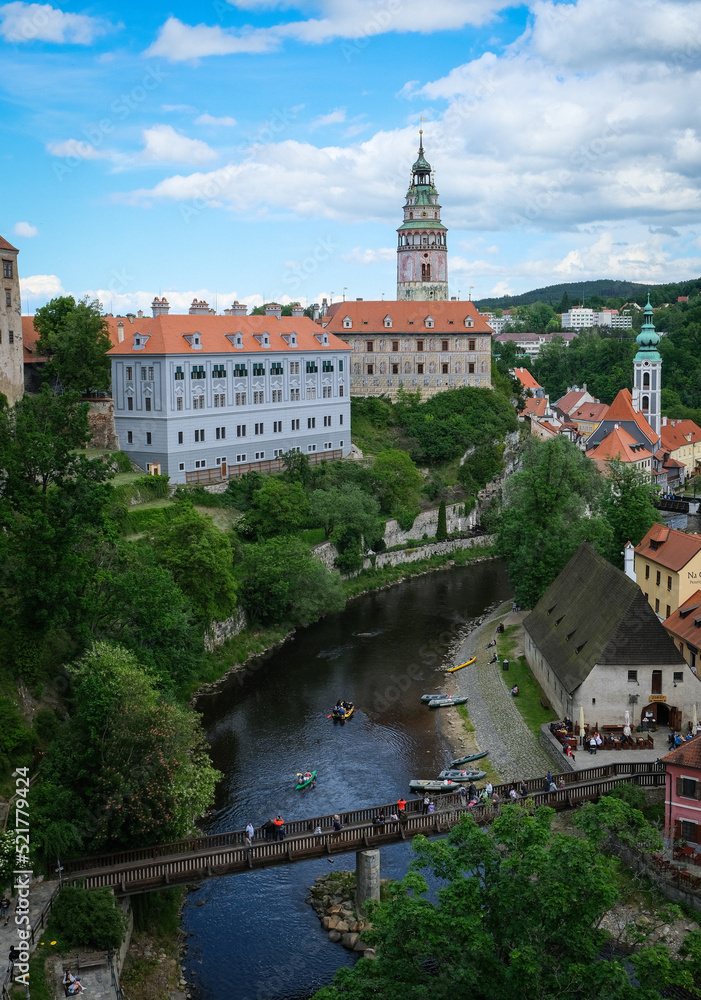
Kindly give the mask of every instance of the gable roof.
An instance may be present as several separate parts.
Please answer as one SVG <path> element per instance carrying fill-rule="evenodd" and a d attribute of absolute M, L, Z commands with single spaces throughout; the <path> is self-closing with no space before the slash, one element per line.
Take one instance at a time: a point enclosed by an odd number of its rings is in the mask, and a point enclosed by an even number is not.
<path fill-rule="evenodd" d="M 442 333 L 465 336 L 471 336 L 475 334 L 490 335 L 494 332 L 485 318 L 479 312 L 472 301 L 386 301 L 358 300 L 333 303 L 322 321 L 326 329 L 343 337 L 375 333 L 388 336 L 384 323 L 387 316 L 392 320 L 394 336 L 410 333 L 423 338 L 426 334 L 425 320 L 430 317 L 435 322 L 429 336 Z M 343 328 L 343 320 L 346 316 L 352 320 L 352 331 Z M 474 325 L 466 328 L 464 320 L 469 317 Z"/>
<path fill-rule="evenodd" d="M 554 406 L 561 410 L 569 415 L 572 411 L 582 404 L 583 398 L 588 395 L 587 390 L 569 389 L 565 395 L 555 402 Z"/>
<path fill-rule="evenodd" d="M 618 426 L 613 428 L 596 447 L 587 453 L 588 457 L 600 464 L 615 458 L 624 463 L 636 463 L 649 456 L 649 452 L 622 427 Z"/>
<path fill-rule="evenodd" d="M 701 590 L 697 590 L 663 622 L 663 626 L 680 638 L 697 648 L 701 648 Z"/>
<path fill-rule="evenodd" d="M 662 763 L 677 766 L 695 768 L 701 769 L 701 738 L 697 736 L 689 741 L 684 743 L 679 747 L 661 758 Z"/>
<path fill-rule="evenodd" d="M 589 420 L 594 421 L 602 421 L 606 416 L 609 408 L 607 404 L 598 402 L 590 403 L 586 402 L 574 410 L 569 413 L 570 419 L 576 421 L 585 421 Z"/>
<path fill-rule="evenodd" d="M 662 447 L 667 451 L 672 452 L 685 445 L 701 441 L 701 430 L 695 422 L 689 419 L 668 419 L 666 425 L 663 420 L 660 432 Z"/>
<path fill-rule="evenodd" d="M 107 354 L 112 355 L 168 355 L 190 353 L 194 355 L 214 353 L 269 353 L 277 351 L 350 351 L 349 345 L 328 332 L 328 346 L 319 341 L 327 332 L 307 317 L 244 316 L 190 315 L 169 315 L 135 318 L 131 323 L 128 318 L 106 317 L 111 340 L 115 345 Z M 186 338 L 196 333 L 200 334 L 201 349 L 194 350 Z M 140 334 L 148 338 L 140 349 L 134 349 L 134 336 Z M 242 333 L 243 346 L 236 349 L 229 338 Z M 291 349 L 284 337 L 296 333 L 297 347 Z M 270 347 L 263 347 L 259 340 L 267 332 L 269 336 Z M 119 322 L 122 326 L 124 339 L 119 343 Z"/>
<path fill-rule="evenodd" d="M 538 389 L 542 388 L 529 370 L 525 368 L 514 368 L 514 376 L 519 380 L 525 389 Z"/>
<path fill-rule="evenodd" d="M 597 664 L 626 667 L 684 664 L 684 660 L 663 628 L 639 587 L 621 571 L 599 555 L 589 543 L 583 543 L 524 621 L 524 627 L 553 672 L 568 693 L 573 693 Z"/>
<path fill-rule="evenodd" d="M 657 436 L 643 414 L 633 409 L 631 392 L 627 388 L 620 390 L 612 402 L 606 415 L 606 420 L 619 422 L 634 421 L 648 440 L 652 442 L 657 441 Z"/>
<path fill-rule="evenodd" d="M 530 397 L 525 400 L 525 404 L 522 413 L 525 415 L 539 417 L 544 417 L 546 412 L 547 402 L 546 398 L 532 398 Z"/>
<path fill-rule="evenodd" d="M 7 250 L 19 253 L 19 249 L 15 247 L 6 240 L 0 235 L 0 250 Z"/>
<path fill-rule="evenodd" d="M 635 554 L 645 558 L 674 571 L 679 571 L 693 558 L 701 551 L 701 534 L 689 534 L 665 525 L 653 525 L 635 549 Z"/>

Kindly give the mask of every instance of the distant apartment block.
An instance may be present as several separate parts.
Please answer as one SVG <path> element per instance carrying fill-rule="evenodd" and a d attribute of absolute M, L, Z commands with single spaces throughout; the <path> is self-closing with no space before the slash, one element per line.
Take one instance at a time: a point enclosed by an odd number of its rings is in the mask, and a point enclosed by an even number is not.
<path fill-rule="evenodd" d="M 617 310 L 610 310 L 596 311 L 592 309 L 579 307 L 570 310 L 562 314 L 561 323 L 563 330 L 579 330 L 597 327 L 608 327 L 614 329 L 632 329 L 632 317 L 628 314 L 619 314 Z"/>

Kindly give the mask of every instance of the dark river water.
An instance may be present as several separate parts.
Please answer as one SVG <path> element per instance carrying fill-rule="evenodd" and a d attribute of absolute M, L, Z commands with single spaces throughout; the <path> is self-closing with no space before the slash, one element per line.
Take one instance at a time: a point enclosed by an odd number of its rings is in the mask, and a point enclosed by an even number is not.
<path fill-rule="evenodd" d="M 492 561 L 432 574 L 353 600 L 345 611 L 297 632 L 291 640 L 253 664 L 255 671 L 242 682 L 233 677 L 223 691 L 199 700 L 215 765 L 225 775 L 218 789 L 217 814 L 207 830 L 242 829 L 250 818 L 256 827 L 278 813 L 289 820 L 389 802 L 408 794 L 409 779 L 435 776 L 451 755 L 437 733 L 435 713 L 419 702 L 422 693 L 442 690 L 443 670 L 463 630 L 490 605 L 511 595 L 505 570 Z M 335 969 L 356 959 L 339 945 L 329 943 L 305 897 L 316 876 L 331 870 L 326 858 L 277 868 L 209 880 L 188 896 L 183 927 L 188 936 L 187 977 L 201 1000 L 302 1000 L 332 979 Z M 405 874 L 412 852 L 408 843 L 382 848 L 382 876 L 399 878 Z M 327 717 L 338 697 L 356 703 L 355 717 L 340 726 Z M 319 770 L 315 789 L 295 792 L 296 771 Z M 334 868 L 355 868 L 353 853 L 334 858 Z"/>

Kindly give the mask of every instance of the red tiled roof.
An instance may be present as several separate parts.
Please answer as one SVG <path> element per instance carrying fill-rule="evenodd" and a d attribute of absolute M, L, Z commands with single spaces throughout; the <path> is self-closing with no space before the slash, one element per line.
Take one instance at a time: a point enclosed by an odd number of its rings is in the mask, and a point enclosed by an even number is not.
<path fill-rule="evenodd" d="M 621 389 L 610 406 L 605 420 L 614 420 L 619 422 L 628 421 L 634 421 L 648 440 L 652 443 L 656 438 L 655 433 L 641 412 L 637 412 L 633 409 L 631 392 L 627 389 Z"/>
<path fill-rule="evenodd" d="M 39 334 L 34 325 L 34 315 L 22 315 L 22 328 L 24 359 L 24 363 L 33 362 L 46 362 L 47 358 L 36 353 L 36 344 L 39 338 Z M 106 317 L 108 325 L 108 332 L 113 345 L 118 345 L 117 320 L 111 317 Z M 126 318 L 122 320 L 127 328 L 129 322 Z"/>
<path fill-rule="evenodd" d="M 668 419 L 666 426 L 663 421 L 660 431 L 661 441 L 665 450 L 672 452 L 687 444 L 701 441 L 701 430 L 695 422 L 689 419 L 678 419 L 672 420 Z M 687 435 L 691 436 L 687 441 Z"/>
<path fill-rule="evenodd" d="M 514 368 L 514 376 L 519 380 L 525 389 L 537 389 L 542 388 L 528 369 L 524 368 Z"/>
<path fill-rule="evenodd" d="M 554 426 L 553 424 L 548 421 L 541 421 L 539 425 L 540 426 L 545 428 L 555 435 L 559 434 L 559 428 Z"/>
<path fill-rule="evenodd" d="M 701 535 L 685 533 L 676 529 L 656 525 L 651 528 L 643 539 L 635 549 L 635 553 L 673 571 L 679 571 L 693 558 L 701 551 Z"/>
<path fill-rule="evenodd" d="M 587 394 L 587 390 L 570 390 L 553 405 L 569 415 L 575 409 L 580 405 L 583 396 Z"/>
<path fill-rule="evenodd" d="M 607 404 L 596 402 L 594 403 L 585 403 L 581 406 L 569 414 L 572 420 L 588 421 L 588 420 L 601 422 L 606 416 L 609 408 Z"/>
<path fill-rule="evenodd" d="M 10 250 L 15 252 L 19 252 L 18 248 L 15 247 L 2 237 L 0 235 L 0 250 Z"/>
<path fill-rule="evenodd" d="M 624 428 L 619 426 L 611 430 L 596 447 L 587 453 L 589 457 L 601 464 L 613 459 L 626 463 L 636 463 L 647 456 L 647 452 L 639 450 L 640 445 Z M 634 451 L 634 446 L 638 447 Z"/>
<path fill-rule="evenodd" d="M 701 647 L 701 590 L 697 590 L 663 622 L 664 627 L 678 637 L 698 648 Z"/>
<path fill-rule="evenodd" d="M 113 355 L 147 355 L 180 354 L 192 351 L 192 355 L 216 353 L 267 352 L 296 350 L 301 351 L 350 351 L 350 346 L 329 332 L 328 345 L 324 346 L 319 340 L 325 332 L 308 317 L 240 316 L 192 315 L 161 315 L 152 318 L 134 319 L 132 323 L 127 318 L 107 317 L 111 340 L 116 344 L 108 354 Z M 201 351 L 192 349 L 184 336 L 200 333 Z M 134 350 L 134 336 L 139 334 L 149 337 L 142 349 Z M 243 335 L 243 347 L 236 349 L 226 335 L 233 337 L 238 333 Z M 297 347 L 291 349 L 282 336 L 296 333 Z M 268 332 L 270 348 L 263 347 L 256 337 Z M 123 322 L 124 342 L 118 343 L 117 325 Z"/>
<path fill-rule="evenodd" d="M 409 332 L 422 337 L 449 333 L 454 335 L 493 334 L 492 329 L 472 301 L 412 301 L 363 300 L 333 303 L 323 321 L 324 327 L 337 335 L 344 336 L 380 333 L 388 337 Z M 352 330 L 344 330 L 343 320 L 347 315 L 353 322 Z M 425 319 L 430 316 L 434 321 L 434 328 L 426 329 Z M 384 328 L 385 317 L 392 319 L 392 328 Z M 467 328 L 464 321 L 468 316 L 473 320 L 474 326 Z"/>
<path fill-rule="evenodd" d="M 661 758 L 662 763 L 688 768 L 701 769 L 701 737 L 697 736 Z"/>
<path fill-rule="evenodd" d="M 545 416 L 547 401 L 543 398 L 539 399 L 533 398 L 527 398 L 525 402 L 523 413 L 530 416 L 541 417 Z"/>

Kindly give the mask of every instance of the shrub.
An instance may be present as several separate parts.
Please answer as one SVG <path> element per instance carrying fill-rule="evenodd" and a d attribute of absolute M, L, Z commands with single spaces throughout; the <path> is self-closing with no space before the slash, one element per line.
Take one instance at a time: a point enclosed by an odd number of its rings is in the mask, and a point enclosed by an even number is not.
<path fill-rule="evenodd" d="M 106 888 L 87 890 L 73 886 L 66 886 L 60 892 L 53 906 L 50 924 L 66 949 L 79 947 L 96 950 L 105 950 L 120 947 L 126 932 L 126 920 L 123 912 L 110 890 Z"/>
<path fill-rule="evenodd" d="M 118 451 L 111 457 L 119 473 L 128 473 L 132 471 L 131 461 L 127 455 L 122 451 Z"/>
<path fill-rule="evenodd" d="M 448 538 L 447 527 L 447 518 L 445 501 L 441 501 L 439 508 L 437 525 L 436 538 L 437 541 L 444 541 Z"/>

